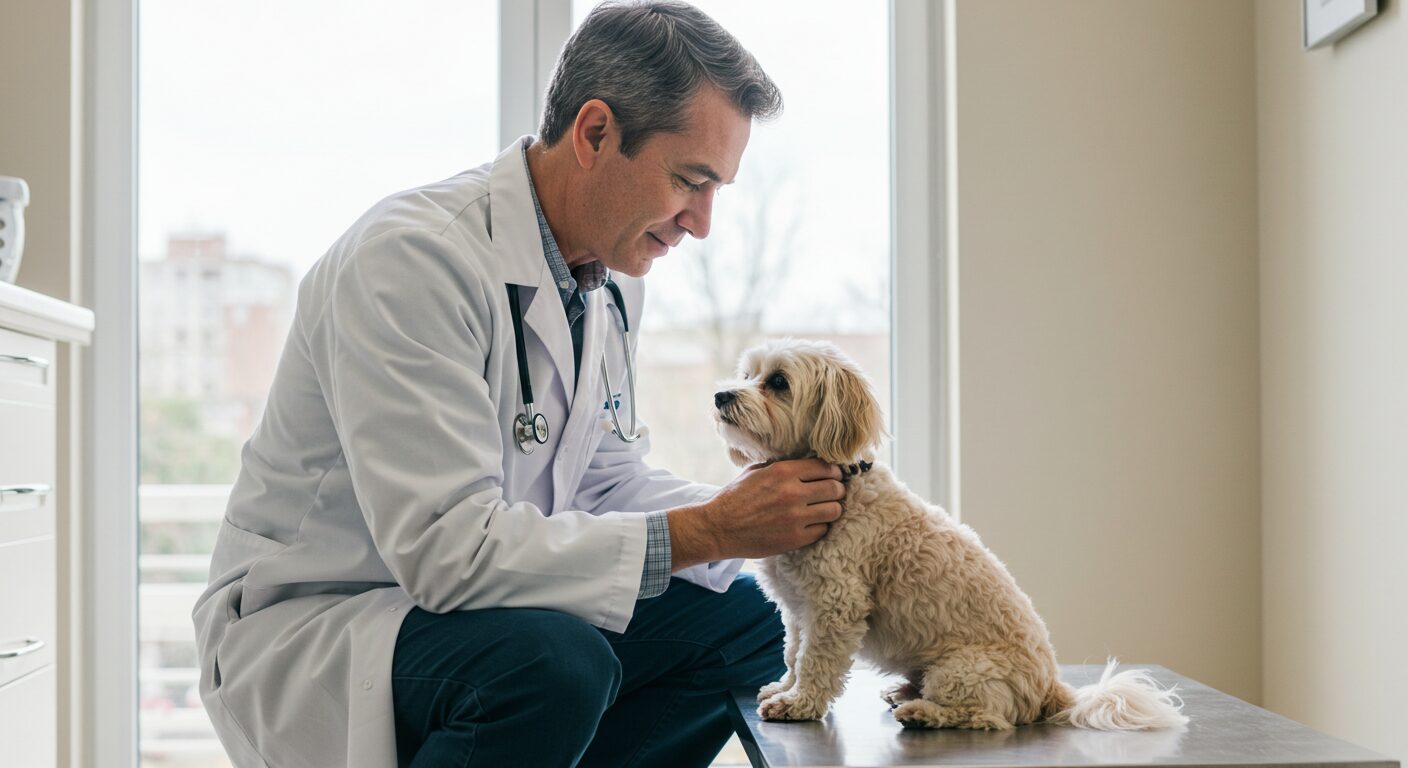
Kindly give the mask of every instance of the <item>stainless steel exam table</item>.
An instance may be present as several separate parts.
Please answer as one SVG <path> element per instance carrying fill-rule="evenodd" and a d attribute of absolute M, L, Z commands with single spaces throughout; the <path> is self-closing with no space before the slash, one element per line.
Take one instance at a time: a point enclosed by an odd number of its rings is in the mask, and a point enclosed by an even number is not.
<path fill-rule="evenodd" d="M 845 692 L 822 722 L 765 723 L 756 716 L 755 690 L 735 690 L 728 699 L 736 730 L 755 768 L 879 768 L 891 766 L 1016 766 L 1027 767 L 1168 765 L 1264 768 L 1298 766 L 1322 768 L 1399 768 L 1399 762 L 1321 733 L 1158 666 L 1130 664 L 1146 668 L 1164 685 L 1177 684 L 1191 723 L 1175 731 L 1107 732 L 1041 725 L 1024 726 L 1008 731 L 936 730 L 905 730 L 893 719 L 878 693 L 886 682 L 875 673 L 857 667 Z M 1062 678 L 1077 686 L 1098 680 L 1103 665 L 1062 665 Z"/>

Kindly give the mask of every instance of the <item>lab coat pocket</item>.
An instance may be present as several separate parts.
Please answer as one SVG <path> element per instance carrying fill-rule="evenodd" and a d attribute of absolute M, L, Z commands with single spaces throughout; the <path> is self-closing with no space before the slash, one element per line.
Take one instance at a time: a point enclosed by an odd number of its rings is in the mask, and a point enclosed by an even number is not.
<path fill-rule="evenodd" d="M 218 536 L 218 544 L 212 563 L 212 574 L 224 574 L 233 572 L 239 576 L 227 593 L 225 607 L 227 620 L 233 622 L 241 618 L 241 599 L 243 595 L 243 577 L 254 563 L 260 559 L 280 553 L 286 549 L 286 545 L 250 531 L 235 526 L 227 520 L 222 520 Z"/>

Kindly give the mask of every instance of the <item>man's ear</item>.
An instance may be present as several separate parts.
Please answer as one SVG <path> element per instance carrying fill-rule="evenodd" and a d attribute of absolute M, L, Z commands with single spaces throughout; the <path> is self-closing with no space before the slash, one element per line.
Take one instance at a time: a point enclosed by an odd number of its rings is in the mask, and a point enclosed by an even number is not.
<path fill-rule="evenodd" d="M 611 108 L 601 99 L 593 99 L 584 103 L 580 109 L 573 125 L 572 137 L 575 154 L 580 166 L 584 168 L 591 168 L 611 142 L 607 140 L 615 130 L 616 123 Z"/>

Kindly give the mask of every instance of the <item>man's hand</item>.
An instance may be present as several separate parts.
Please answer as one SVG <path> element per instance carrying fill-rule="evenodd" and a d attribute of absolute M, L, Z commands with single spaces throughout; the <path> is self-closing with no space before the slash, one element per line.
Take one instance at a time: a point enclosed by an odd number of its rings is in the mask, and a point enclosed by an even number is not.
<path fill-rule="evenodd" d="M 799 459 L 751 466 L 708 502 L 668 510 L 673 570 L 720 559 L 764 557 L 792 550 L 813 543 L 826 534 L 830 523 L 840 517 L 845 491 L 839 468 L 818 459 Z"/>

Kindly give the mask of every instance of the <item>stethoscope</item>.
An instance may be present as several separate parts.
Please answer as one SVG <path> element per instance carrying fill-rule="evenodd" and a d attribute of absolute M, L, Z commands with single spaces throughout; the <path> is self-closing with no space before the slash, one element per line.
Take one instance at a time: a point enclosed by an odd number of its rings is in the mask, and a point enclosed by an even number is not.
<path fill-rule="evenodd" d="M 522 325 L 522 314 L 517 286 L 506 285 L 515 336 L 515 344 L 521 392 L 525 410 L 515 418 L 514 431 L 519 450 L 526 455 L 533 452 L 533 443 L 544 445 L 549 438 L 550 430 L 546 416 L 535 409 Z M 633 443 L 641 437 L 636 424 L 636 395 L 633 351 L 631 346 L 628 319 L 621 291 L 614 281 L 608 279 L 604 285 L 611 292 L 619 324 L 626 363 L 627 380 L 631 409 L 631 428 L 629 432 L 622 430 L 604 349 L 600 361 L 601 374 L 606 390 L 606 407 L 610 412 L 614 434 L 625 443 Z"/>

